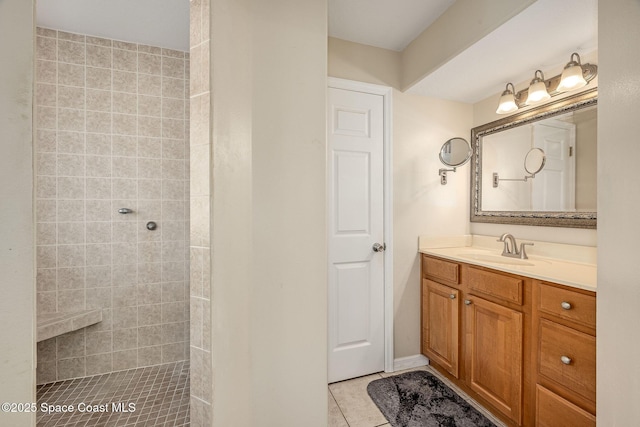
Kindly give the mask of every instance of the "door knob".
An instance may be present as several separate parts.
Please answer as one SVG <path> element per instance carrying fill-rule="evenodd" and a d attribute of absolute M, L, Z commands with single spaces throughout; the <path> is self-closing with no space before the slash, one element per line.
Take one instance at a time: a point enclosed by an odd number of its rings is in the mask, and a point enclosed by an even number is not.
<path fill-rule="evenodd" d="M 373 244 L 372 248 L 374 252 L 384 252 L 385 248 L 386 250 L 386 245 L 384 244 L 376 243 L 374 244 Z"/>

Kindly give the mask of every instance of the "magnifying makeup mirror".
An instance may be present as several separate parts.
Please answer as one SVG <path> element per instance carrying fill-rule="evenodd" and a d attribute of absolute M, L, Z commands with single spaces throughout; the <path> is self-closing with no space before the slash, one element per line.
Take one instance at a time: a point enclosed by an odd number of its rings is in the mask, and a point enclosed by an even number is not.
<path fill-rule="evenodd" d="M 493 187 L 497 189 L 500 181 L 515 181 L 526 182 L 528 179 L 533 178 L 544 168 L 546 161 L 546 154 L 541 148 L 531 148 L 528 152 L 524 160 L 524 169 L 530 175 L 525 175 L 525 177 L 521 179 L 514 179 L 500 178 L 498 173 L 493 173 Z"/>
<path fill-rule="evenodd" d="M 439 173 L 442 185 L 446 185 L 447 181 L 447 172 L 455 172 L 457 167 L 459 167 L 467 163 L 471 157 L 472 153 L 470 144 L 463 138 L 455 137 L 457 138 L 452 138 L 445 142 L 442 147 L 439 154 L 440 161 L 445 165 L 453 168 L 451 169 L 445 169 L 443 168 L 439 169 Z"/>
<path fill-rule="evenodd" d="M 527 154 L 524 161 L 524 167 L 527 173 L 531 174 L 530 178 L 532 178 L 544 168 L 546 161 L 546 157 L 545 153 L 542 149 L 538 148 L 532 148 Z"/>

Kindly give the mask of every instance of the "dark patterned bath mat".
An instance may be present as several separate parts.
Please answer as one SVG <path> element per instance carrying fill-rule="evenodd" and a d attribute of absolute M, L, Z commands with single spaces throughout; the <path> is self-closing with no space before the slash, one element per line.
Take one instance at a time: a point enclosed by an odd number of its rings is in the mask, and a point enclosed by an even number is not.
<path fill-rule="evenodd" d="M 496 427 L 495 425 L 442 382 L 435 376 L 425 371 L 414 371 L 373 381 L 366 387 L 369 395 L 393 427 Z"/>

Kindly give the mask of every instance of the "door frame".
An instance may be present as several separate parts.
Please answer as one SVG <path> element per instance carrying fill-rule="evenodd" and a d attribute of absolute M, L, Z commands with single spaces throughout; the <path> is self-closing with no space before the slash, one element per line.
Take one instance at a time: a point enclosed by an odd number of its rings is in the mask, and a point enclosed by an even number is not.
<path fill-rule="evenodd" d="M 384 366 L 385 372 L 394 372 L 394 334 L 393 319 L 394 315 L 393 292 L 393 211 L 392 150 L 392 87 L 385 86 L 332 77 L 328 77 L 328 88 L 340 89 L 383 96 L 383 213 L 384 241 L 386 248 L 384 252 L 384 350 Z M 332 215 L 328 208 L 327 215 Z M 327 209 L 330 202 L 327 198 Z M 327 156 L 330 154 L 327 149 Z"/>

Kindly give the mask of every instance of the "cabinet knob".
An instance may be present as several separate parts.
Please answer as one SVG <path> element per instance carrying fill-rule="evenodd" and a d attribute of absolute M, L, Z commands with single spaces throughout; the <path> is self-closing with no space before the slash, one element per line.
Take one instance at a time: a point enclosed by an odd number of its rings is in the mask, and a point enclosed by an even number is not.
<path fill-rule="evenodd" d="M 566 365 L 570 365 L 572 361 L 572 359 L 568 357 L 563 355 L 560 359 L 562 363 Z"/>
<path fill-rule="evenodd" d="M 464 304 L 467 305 L 471 305 L 472 303 L 472 301 L 467 299 L 465 301 L 464 299 Z"/>
<path fill-rule="evenodd" d="M 566 310 L 570 310 L 572 307 L 572 305 L 568 302 L 564 301 L 560 303 L 562 304 L 561 305 L 562 309 Z"/>
<path fill-rule="evenodd" d="M 456 297 L 456 295 L 454 294 L 450 294 L 449 297 L 451 299 L 455 299 Z"/>

